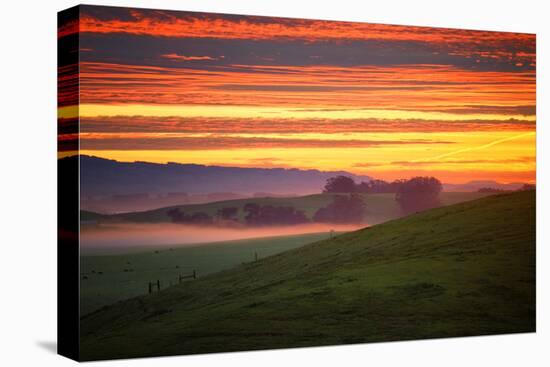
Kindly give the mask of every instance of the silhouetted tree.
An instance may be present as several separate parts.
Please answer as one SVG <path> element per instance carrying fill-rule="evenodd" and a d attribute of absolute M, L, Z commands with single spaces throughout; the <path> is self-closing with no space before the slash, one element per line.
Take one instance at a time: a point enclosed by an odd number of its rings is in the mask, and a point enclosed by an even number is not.
<path fill-rule="evenodd" d="M 525 191 L 530 190 L 534 190 L 536 189 L 536 185 L 534 184 L 524 184 L 521 188 L 520 190 Z"/>
<path fill-rule="evenodd" d="M 249 224 L 253 225 L 256 224 L 258 216 L 259 216 L 260 208 L 259 204 L 253 203 L 246 203 L 243 209 L 246 214 L 245 217 L 245 221 Z"/>
<path fill-rule="evenodd" d="M 402 185 L 403 185 L 408 181 L 405 179 L 396 179 L 390 183 L 390 187 L 389 192 L 393 193 L 397 193 L 400 189 Z"/>
<path fill-rule="evenodd" d="M 389 183 L 387 181 L 375 179 L 376 180 L 371 180 L 367 182 L 362 182 L 356 187 L 356 191 L 362 193 L 387 193 L 396 192 L 397 188 L 396 186 Z"/>
<path fill-rule="evenodd" d="M 329 223 L 333 222 L 334 215 L 329 207 L 323 207 L 318 209 L 315 213 L 313 217 L 313 221 L 315 222 L 322 223 Z"/>
<path fill-rule="evenodd" d="M 303 211 L 294 208 L 290 206 L 283 206 L 277 207 L 270 205 L 260 206 L 254 203 L 245 204 L 244 211 L 248 214 L 244 217 L 248 225 L 292 225 L 310 222 L 309 220 Z"/>
<path fill-rule="evenodd" d="M 236 207 L 223 207 L 225 208 L 218 209 L 217 214 L 218 218 L 224 220 L 236 220 L 236 216 L 238 212 L 238 208 Z"/>
<path fill-rule="evenodd" d="M 185 214 L 178 208 L 173 208 L 169 210 L 168 210 L 166 214 L 170 217 L 172 222 L 177 223 L 183 223 L 185 220 Z"/>
<path fill-rule="evenodd" d="M 369 189 L 368 192 L 373 193 L 386 193 L 390 191 L 391 187 L 391 185 L 387 182 L 383 180 L 379 180 L 375 179 L 368 182 Z"/>
<path fill-rule="evenodd" d="M 180 223 L 203 224 L 212 224 L 213 220 L 211 216 L 203 212 L 198 212 L 191 215 L 187 215 L 178 208 L 172 208 L 165 213 L 171 218 L 172 223 Z"/>
<path fill-rule="evenodd" d="M 396 194 L 396 200 L 400 205 L 403 211 L 407 214 L 418 211 L 424 210 L 435 207 L 440 206 L 439 195 L 442 189 L 441 181 L 434 177 L 415 177 L 401 183 Z"/>
<path fill-rule="evenodd" d="M 312 221 L 324 223 L 358 223 L 362 221 L 366 210 L 364 200 L 358 195 L 353 194 L 351 195 L 341 195 L 335 196 L 332 202 L 327 207 L 321 208 L 314 214 Z"/>
<path fill-rule="evenodd" d="M 357 184 L 355 188 L 355 192 L 362 193 L 368 193 L 370 188 L 370 186 L 368 182 L 366 182 L 362 181 L 361 183 Z"/>
<path fill-rule="evenodd" d="M 337 177 L 332 177 L 328 179 L 324 187 L 323 192 L 328 193 L 352 193 L 356 191 L 356 186 L 355 182 L 352 178 L 345 176 L 335 176 Z"/>
<path fill-rule="evenodd" d="M 400 187 L 407 180 L 396 180 L 390 183 L 386 181 L 377 179 L 374 179 L 367 182 L 362 182 L 356 186 L 356 192 L 363 193 L 397 193 Z"/>
<path fill-rule="evenodd" d="M 206 213 L 202 212 L 198 212 L 193 214 L 188 218 L 186 222 L 194 224 L 200 224 L 205 225 L 214 223 L 213 222 L 213 218 L 209 215 Z"/>

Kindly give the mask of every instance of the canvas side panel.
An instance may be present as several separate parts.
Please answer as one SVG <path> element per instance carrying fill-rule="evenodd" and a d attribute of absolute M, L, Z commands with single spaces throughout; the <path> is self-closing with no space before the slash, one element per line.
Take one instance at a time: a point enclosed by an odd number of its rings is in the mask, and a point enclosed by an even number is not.
<path fill-rule="evenodd" d="M 79 92 L 79 7 L 74 7 L 58 13 L 58 251 L 58 287 L 57 291 L 58 309 L 58 353 L 72 359 L 79 360 L 79 222 L 79 121 L 78 114 Z"/>

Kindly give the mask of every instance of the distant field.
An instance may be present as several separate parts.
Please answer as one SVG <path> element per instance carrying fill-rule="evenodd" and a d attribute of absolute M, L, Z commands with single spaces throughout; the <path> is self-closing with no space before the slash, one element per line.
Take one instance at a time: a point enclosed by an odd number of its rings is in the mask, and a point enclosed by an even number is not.
<path fill-rule="evenodd" d="M 82 220 L 103 220 L 108 219 L 135 222 L 160 223 L 170 221 L 167 211 L 175 207 L 188 214 L 203 212 L 211 216 L 215 216 L 218 209 L 226 207 L 238 207 L 238 220 L 243 221 L 245 213 L 242 208 L 248 203 L 255 203 L 260 205 L 291 206 L 299 210 L 303 210 L 310 219 L 319 208 L 327 206 L 332 200 L 333 194 L 317 194 L 308 196 L 284 198 L 255 198 L 224 201 L 201 204 L 176 206 L 148 211 L 113 215 L 109 216 L 99 216 L 94 213 L 82 212 Z M 394 194 L 361 194 L 366 204 L 367 212 L 363 223 L 370 224 L 376 224 L 401 217 L 403 215 L 396 201 Z M 486 193 L 468 192 L 442 192 L 440 197 L 442 205 L 450 205 L 465 201 L 477 199 L 490 195 Z"/>
<path fill-rule="evenodd" d="M 180 275 L 188 275 L 195 269 L 199 277 L 239 265 L 244 262 L 254 261 L 255 253 L 261 258 L 301 246 L 305 244 L 329 237 L 329 233 L 320 233 L 293 236 L 264 238 L 213 243 L 205 245 L 167 248 L 123 255 L 93 256 L 81 256 L 81 313 L 86 314 L 99 308 L 118 301 L 148 293 L 148 282 L 160 280 L 162 288 L 176 284 Z"/>
<path fill-rule="evenodd" d="M 498 195 L 428 211 L 317 242 L 165 289 L 160 292 L 117 303 L 81 318 L 81 358 L 85 360 L 296 347 L 524 332 L 535 332 L 535 191 Z"/>

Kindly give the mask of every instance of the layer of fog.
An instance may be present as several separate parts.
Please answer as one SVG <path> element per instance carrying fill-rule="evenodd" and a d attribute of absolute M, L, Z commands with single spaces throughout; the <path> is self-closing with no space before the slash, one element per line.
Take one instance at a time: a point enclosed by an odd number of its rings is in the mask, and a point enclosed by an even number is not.
<path fill-rule="evenodd" d="M 177 224 L 135 224 L 122 223 L 94 226 L 85 226 L 81 227 L 80 245 L 81 255 L 89 254 L 120 253 L 170 247 L 193 246 L 229 241 L 280 236 L 286 236 L 326 232 L 328 237 L 331 231 L 340 232 L 352 231 L 367 226 L 363 224 L 348 225 L 326 224 L 309 224 L 286 226 L 273 226 L 246 228 L 224 228 L 209 226 L 197 226 Z"/>

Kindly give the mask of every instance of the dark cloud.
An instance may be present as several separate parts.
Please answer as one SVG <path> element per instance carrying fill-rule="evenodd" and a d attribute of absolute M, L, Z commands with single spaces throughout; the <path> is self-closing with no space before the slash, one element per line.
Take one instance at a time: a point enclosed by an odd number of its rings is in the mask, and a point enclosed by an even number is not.
<path fill-rule="evenodd" d="M 305 40 L 287 40 L 283 42 L 276 40 L 265 40 L 157 37 L 144 35 L 118 34 L 105 34 L 85 33 L 80 36 L 81 47 L 94 51 L 82 53 L 81 60 L 87 62 L 110 62 L 137 65 L 180 67 L 184 66 L 162 56 L 167 54 L 204 55 L 219 59 L 214 63 L 209 60 L 195 60 L 191 66 L 198 69 L 215 70 L 216 66 L 227 66 L 236 64 L 305 66 L 312 65 L 337 65 L 342 66 L 373 65 L 380 66 L 424 64 L 450 65 L 472 70 L 516 71 L 521 70 L 533 70 L 534 66 L 524 61 L 521 66 L 516 65 L 519 59 L 504 57 L 500 58 L 484 57 L 475 53 L 457 54 L 454 50 L 444 45 L 415 41 L 385 40 L 344 41 L 330 40 L 313 43 Z M 247 72 L 258 72 L 258 70 L 248 69 Z M 187 62 L 184 67 L 190 67 Z M 284 70 L 277 70 L 279 74 Z"/>
<path fill-rule="evenodd" d="M 81 131 L 89 133 L 106 133 L 129 132 L 142 133 L 146 132 L 189 133 L 300 133 L 308 132 L 319 133 L 388 132 L 386 131 L 415 132 L 470 131 L 474 129 L 478 131 L 489 131 L 515 129 L 535 129 L 535 123 L 531 121 L 514 119 L 506 120 L 482 120 L 448 121 L 436 121 L 412 119 L 408 120 L 373 119 L 299 119 L 253 118 L 203 118 L 169 117 L 119 116 L 111 117 L 82 117 L 80 121 Z"/>

